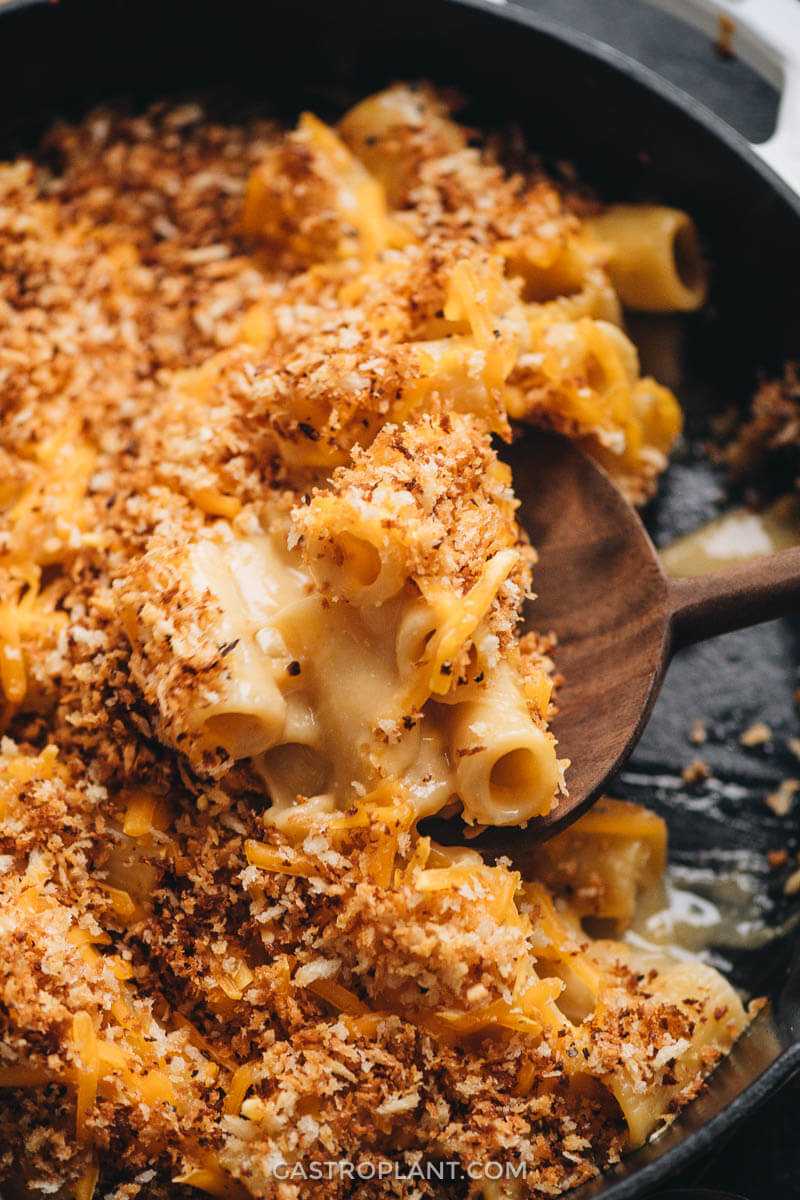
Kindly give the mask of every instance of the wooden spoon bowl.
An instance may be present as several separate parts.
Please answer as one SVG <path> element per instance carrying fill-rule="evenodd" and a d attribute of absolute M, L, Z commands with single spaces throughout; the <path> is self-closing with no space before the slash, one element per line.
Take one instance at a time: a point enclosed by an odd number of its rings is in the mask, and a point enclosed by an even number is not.
<path fill-rule="evenodd" d="M 570 824 L 599 797 L 627 759 L 642 734 L 673 652 L 682 646 L 795 611 L 800 605 L 800 547 L 691 579 L 670 579 L 638 515 L 600 466 L 564 437 L 537 432 L 526 435 L 508 451 L 521 508 L 518 515 L 539 555 L 532 577 L 537 598 L 526 605 L 526 627 L 556 634 L 555 662 L 564 681 L 557 694 L 557 712 L 550 725 L 558 741 L 558 756 L 571 760 L 566 775 L 568 792 L 548 815 L 529 821 L 522 836 L 517 828 L 492 828 L 468 843 L 486 851 L 503 854 L 524 866 L 525 847 L 551 836 Z M 433 834 L 452 843 L 453 825 L 445 831 L 438 822 Z"/>
<path fill-rule="evenodd" d="M 515 488 L 520 502 L 519 518 L 539 556 L 532 575 L 536 599 L 526 603 L 525 627 L 556 634 L 555 663 L 563 682 L 556 693 L 557 713 L 550 725 L 558 741 L 558 755 L 571 761 L 566 774 L 569 793 L 549 815 L 528 824 L 537 837 L 549 836 L 573 820 L 590 805 L 635 747 L 649 717 L 669 656 L 671 604 L 670 585 L 651 540 L 632 506 L 598 465 L 566 439 L 537 432 L 517 443 L 511 452 Z"/>

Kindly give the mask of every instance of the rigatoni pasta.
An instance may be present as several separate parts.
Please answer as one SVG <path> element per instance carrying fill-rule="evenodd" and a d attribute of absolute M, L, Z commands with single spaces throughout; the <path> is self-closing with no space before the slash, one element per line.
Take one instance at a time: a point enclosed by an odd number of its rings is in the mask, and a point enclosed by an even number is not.
<path fill-rule="evenodd" d="M 154 536 L 147 552 L 115 581 L 113 593 L 132 652 L 130 670 L 145 696 L 153 697 L 162 737 L 191 758 L 199 768 L 209 770 L 212 759 L 235 760 L 257 756 L 281 740 L 289 715 L 282 682 L 287 676 L 290 654 L 273 626 L 273 616 L 304 594 L 305 579 L 266 534 L 238 536 L 221 520 L 204 536 L 182 531 L 182 547 L 177 550 L 175 529 Z"/>
<path fill-rule="evenodd" d="M 608 271 L 622 302 L 628 308 L 657 312 L 692 311 L 702 306 L 707 294 L 707 274 L 701 251 L 697 230 L 691 218 L 683 210 L 654 205 L 630 205 L 618 204 L 587 220 L 587 231 L 609 247 Z"/>
<path fill-rule="evenodd" d="M 487 685 L 474 700 L 465 699 L 454 707 L 451 718 L 451 760 L 456 763 L 456 790 L 463 803 L 465 818 L 487 825 L 515 824 L 548 811 L 559 782 L 557 761 L 545 732 L 531 719 L 525 692 L 509 663 L 505 662 L 489 676 Z"/>
<path fill-rule="evenodd" d="M 621 943 L 642 892 L 656 889 L 667 849 L 664 822 L 637 806 L 606 801 L 534 854 L 525 877 L 508 861 L 436 841 L 426 818 L 451 817 L 470 835 L 489 825 L 526 825 L 558 804 L 570 774 L 552 732 L 559 652 L 547 630 L 521 632 L 523 603 L 536 600 L 536 552 L 518 523 L 512 476 L 497 447 L 528 423 L 561 431 L 599 458 L 636 501 L 650 497 L 682 420 L 675 396 L 645 375 L 624 326 L 624 306 L 664 297 L 663 259 L 689 218 L 632 214 L 579 209 L 534 165 L 512 176 L 451 117 L 449 100 L 429 86 L 396 85 L 356 105 L 334 127 L 307 113 L 291 133 L 259 119 L 223 127 L 192 103 L 159 106 L 133 119 L 105 110 L 52 132 L 41 156 L 0 166 L 0 376 L 3 382 L 0 559 L 0 1180 L 76 1200 L 123 1195 L 171 1199 L 185 1188 L 240 1200 L 341 1200 L 394 1194 L 397 1176 L 421 1170 L 431 1195 L 444 1200 L 453 1183 L 433 1173 L 446 1155 L 472 1199 L 551 1195 L 592 1178 L 686 1104 L 750 1019 L 733 990 L 713 969 Z M 635 229 L 644 240 L 636 289 L 623 278 Z"/>

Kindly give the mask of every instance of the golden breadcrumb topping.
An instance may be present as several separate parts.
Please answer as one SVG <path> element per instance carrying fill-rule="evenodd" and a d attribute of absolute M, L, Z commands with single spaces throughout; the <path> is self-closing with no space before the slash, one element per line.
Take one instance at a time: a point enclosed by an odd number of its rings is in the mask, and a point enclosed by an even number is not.
<path fill-rule="evenodd" d="M 465 414 L 424 416 L 410 425 L 386 425 L 368 448 L 354 448 L 351 465 L 335 469 L 329 487 L 317 489 L 292 511 L 295 533 L 312 568 L 315 558 L 337 553 L 331 515 L 346 511 L 354 525 L 379 526 L 383 554 L 391 553 L 400 574 L 424 590 L 426 583 L 436 583 L 461 597 L 478 581 L 486 562 L 503 549 L 520 545 L 520 560 L 499 593 L 492 612 L 493 626 L 508 635 L 519 619 L 521 601 L 530 584 L 529 563 L 535 561 L 534 551 L 522 541 L 514 516 L 518 503 L 512 491 L 510 469 L 498 460 L 487 432 L 476 418 Z"/>
<path fill-rule="evenodd" d="M 783 378 L 763 382 L 757 390 L 752 401 L 748 420 L 738 425 L 733 438 L 724 449 L 724 461 L 735 478 L 746 480 L 768 494 L 786 483 L 797 485 L 798 469 L 798 447 L 800 443 L 800 384 L 796 364 L 786 364 Z"/>
<path fill-rule="evenodd" d="M 99 108 L 76 125 L 57 124 L 34 153 L 0 166 L 0 1165 L 0 1180 L 66 1200 L 147 1200 L 199 1192 L 245 1200 L 354 1200 L 482 1195 L 467 1165 L 497 1163 L 517 1173 L 495 1196 L 549 1197 L 597 1175 L 690 1099 L 747 1021 L 737 997 L 715 973 L 698 965 L 689 985 L 668 960 L 644 964 L 621 943 L 591 940 L 580 923 L 587 914 L 622 927 L 664 863 L 664 824 L 633 806 L 607 807 L 538 856 L 532 878 L 425 836 L 391 755 L 443 760 L 462 682 L 479 708 L 489 684 L 470 657 L 481 638 L 523 699 L 502 718 L 530 724 L 549 753 L 553 638 L 516 630 L 536 557 L 516 523 L 510 476 L 491 442 L 527 419 L 568 432 L 604 460 L 637 499 L 649 495 L 681 420 L 673 396 L 639 374 L 600 249 L 583 234 L 579 212 L 537 168 L 509 173 L 450 118 L 450 99 L 425 86 L 396 85 L 329 127 L 308 114 L 290 134 L 259 118 L 222 123 L 197 103 L 158 104 L 140 116 Z M 319 565 L 367 558 L 363 586 L 371 587 L 369 545 L 404 599 L 423 597 L 460 637 L 451 660 L 442 652 L 433 733 L 415 704 L 383 721 L 382 768 L 336 797 L 306 785 L 318 769 L 307 681 L 327 646 L 324 631 L 305 658 L 291 649 L 325 613 L 346 646 L 331 684 L 333 707 L 381 676 L 376 663 L 353 684 L 345 669 L 360 653 L 353 595 Z M 287 805 L 273 793 L 264 663 L 273 673 L 296 769 Z M 394 597 L 370 610 L 369 644 L 384 648 Z M 486 720 L 473 719 L 464 755 L 485 753 Z M 336 740 L 346 747 L 362 735 L 343 720 Z M 388 1163 L 391 1178 L 355 1168 Z M 456 1176 L 430 1170 L 447 1159 Z"/>

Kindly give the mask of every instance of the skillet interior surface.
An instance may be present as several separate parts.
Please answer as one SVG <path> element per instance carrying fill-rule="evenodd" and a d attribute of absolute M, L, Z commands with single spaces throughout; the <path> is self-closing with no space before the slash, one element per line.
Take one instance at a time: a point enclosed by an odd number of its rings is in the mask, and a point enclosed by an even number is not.
<path fill-rule="evenodd" d="M 703 449 L 712 413 L 747 402 L 759 371 L 774 373 L 797 352 L 800 210 L 790 196 L 725 125 L 626 58 L 537 17 L 448 0 L 297 0 L 293 5 L 254 5 L 248 0 L 170 0 L 169 5 L 149 0 L 63 0 L 59 5 L 13 0 L 0 11 L 0 156 L 29 147 L 56 115 L 79 115 L 98 100 L 123 95 L 137 105 L 166 94 L 212 93 L 224 111 L 252 104 L 292 121 L 303 107 L 335 116 L 348 102 L 398 77 L 426 77 L 458 88 L 470 99 L 463 118 L 484 129 L 516 123 L 550 164 L 567 160 L 607 199 L 656 199 L 688 208 L 698 221 L 713 269 L 712 297 L 706 313 L 689 319 L 643 320 L 638 332 L 663 360 L 659 374 L 672 373 L 687 415 L 686 439 L 645 516 L 659 546 L 717 513 L 724 506 L 721 477 L 707 462 Z M 729 1133 L 735 1121 L 778 1086 L 800 1057 L 800 952 L 792 953 L 791 904 L 782 894 L 784 877 L 766 867 L 768 849 L 798 850 L 798 837 L 764 805 L 764 795 L 800 769 L 785 744 L 800 728 L 792 701 L 800 655 L 800 623 L 784 622 L 726 637 L 678 656 L 646 733 L 615 793 L 650 804 L 670 822 L 673 869 L 682 881 L 713 890 L 712 877 L 726 877 L 733 922 L 755 921 L 754 948 L 731 947 L 721 933 L 715 957 L 750 994 L 769 995 L 771 1007 L 716 1073 L 709 1091 L 662 1137 L 579 1194 L 617 1200 L 642 1195 Z M 713 775 L 697 787 L 684 784 L 680 769 L 699 752 L 687 740 L 693 719 L 703 718 L 710 735 L 701 752 Z M 736 735 L 758 718 L 773 729 L 773 747 L 745 752 Z"/>

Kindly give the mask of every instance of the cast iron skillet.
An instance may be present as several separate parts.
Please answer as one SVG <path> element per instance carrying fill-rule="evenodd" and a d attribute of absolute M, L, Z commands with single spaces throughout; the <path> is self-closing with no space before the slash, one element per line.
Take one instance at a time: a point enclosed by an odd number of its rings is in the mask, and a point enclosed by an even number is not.
<path fill-rule="evenodd" d="M 471 101 L 464 117 L 484 129 L 516 122 L 550 163 L 568 160 L 609 199 L 656 199 L 689 208 L 699 224 L 715 271 L 711 304 L 704 316 L 668 323 L 687 421 L 687 446 L 672 466 L 647 521 L 658 544 L 714 515 L 719 503 L 717 478 L 701 452 L 710 412 L 746 402 L 759 370 L 775 373 L 799 349 L 800 203 L 734 132 L 699 105 L 620 53 L 532 14 L 478 0 L 296 0 L 289 4 L 205 0 L 12 0 L 0 8 L 0 158 L 30 146 L 56 115 L 78 115 L 96 101 L 125 94 L 136 103 L 181 92 L 213 92 L 231 107 L 254 103 L 292 121 L 304 106 L 334 117 L 348 102 L 397 78 L 425 77 L 460 88 Z M 619 783 L 618 794 L 647 802 L 665 815 L 670 824 L 673 861 L 680 869 L 722 871 L 742 852 L 758 898 L 739 916 L 778 926 L 788 915 L 780 874 L 766 870 L 767 849 L 797 849 L 797 835 L 767 809 L 762 796 L 798 768 L 780 747 L 798 728 L 792 705 L 800 628 L 786 622 L 732 635 L 678 656 L 636 756 Z M 722 949 L 734 980 L 752 994 L 768 995 L 770 1005 L 715 1073 L 708 1089 L 663 1136 L 575 1195 L 575 1200 L 634 1200 L 721 1144 L 737 1124 L 800 1066 L 800 952 L 787 931 L 756 951 Z M 704 718 L 711 736 L 701 751 L 714 776 L 698 789 L 683 784 L 679 770 L 694 753 L 686 734 L 695 716 Z M 755 719 L 765 719 L 775 733 L 775 753 L 744 752 L 735 735 Z"/>

